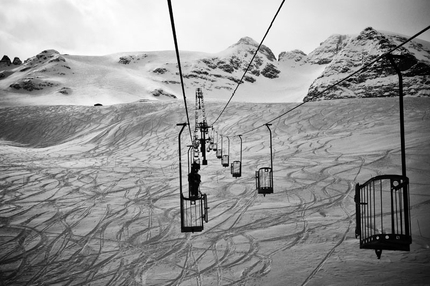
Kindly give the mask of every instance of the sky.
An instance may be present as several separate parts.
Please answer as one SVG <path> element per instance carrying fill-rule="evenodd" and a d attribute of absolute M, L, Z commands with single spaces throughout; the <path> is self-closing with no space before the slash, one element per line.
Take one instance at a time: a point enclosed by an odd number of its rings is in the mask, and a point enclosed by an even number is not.
<path fill-rule="evenodd" d="M 0 56 L 7 55 L 12 59 L 16 56 L 23 60 L 36 55 L 46 49 L 54 49 L 62 53 L 78 55 L 105 55 L 121 52 L 174 50 L 174 44 L 167 0 L 0 0 Z M 430 0 L 286 0 L 271 29 L 264 42 L 277 56 L 283 51 L 299 49 L 308 54 L 332 34 L 358 34 L 367 27 L 411 36 L 430 25 Z M 172 4 L 179 48 L 181 50 L 214 53 L 220 52 L 237 42 L 240 38 L 248 36 L 260 43 L 282 1 L 281 0 L 171 0 Z M 430 42 L 430 29 L 419 37 Z"/>

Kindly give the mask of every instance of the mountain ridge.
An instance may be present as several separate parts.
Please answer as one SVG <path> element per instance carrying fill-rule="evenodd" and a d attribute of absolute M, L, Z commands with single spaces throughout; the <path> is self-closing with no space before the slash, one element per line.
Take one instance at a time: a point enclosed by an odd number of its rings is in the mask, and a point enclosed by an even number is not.
<path fill-rule="evenodd" d="M 335 34 L 330 36 L 313 51 L 307 55 L 303 51 L 297 50 L 282 52 L 276 57 L 269 47 L 262 44 L 251 65 L 248 65 L 259 43 L 249 37 L 243 37 L 237 42 L 218 53 L 211 53 L 180 51 L 186 94 L 193 94 L 196 88 L 202 88 L 208 100 L 227 100 L 238 85 L 241 85 L 233 100 L 253 102 L 294 102 L 356 97 L 395 96 L 387 93 L 389 89 L 395 88 L 394 74 L 391 67 L 384 65 L 375 65 L 355 78 L 323 95 L 318 93 L 359 68 L 364 62 L 368 62 L 394 46 L 405 40 L 404 36 L 386 32 L 379 32 L 369 27 L 356 36 Z M 71 104 L 92 105 L 97 102 L 105 104 L 114 104 L 138 101 L 143 99 L 162 100 L 171 100 L 182 96 L 175 51 L 125 52 L 102 56 L 79 56 L 62 54 L 54 50 L 46 50 L 28 59 L 22 65 L 0 69 L 0 104 L 5 105 L 40 104 Z M 420 96 L 430 96 L 429 86 L 430 68 L 430 43 L 419 40 L 411 42 L 398 51 L 409 57 L 407 62 L 410 66 L 406 72 L 405 89 L 407 95 Z"/>

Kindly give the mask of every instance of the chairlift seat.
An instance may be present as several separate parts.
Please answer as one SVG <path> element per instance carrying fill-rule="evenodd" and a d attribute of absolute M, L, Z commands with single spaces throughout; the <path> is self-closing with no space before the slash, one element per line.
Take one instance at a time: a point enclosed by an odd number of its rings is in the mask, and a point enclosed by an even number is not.
<path fill-rule="evenodd" d="M 223 158 L 222 157 L 222 149 L 217 149 L 216 153 L 216 157 L 219 159 Z"/>
<path fill-rule="evenodd" d="M 256 171 L 256 187 L 259 194 L 264 194 L 262 195 L 268 194 L 272 194 L 273 192 L 273 173 L 271 168 L 269 167 L 263 167 Z"/>
<path fill-rule="evenodd" d="M 360 249 L 374 249 L 379 259 L 383 250 L 396 250 L 409 251 L 412 240 L 411 236 L 409 206 L 409 196 L 408 191 L 409 181 L 407 177 L 396 175 L 381 175 L 370 179 L 362 185 L 356 184 L 355 196 L 356 210 L 356 237 L 360 239 Z"/>
<path fill-rule="evenodd" d="M 198 197 L 186 197 L 181 194 L 180 196 L 181 202 L 180 206 L 181 210 L 181 232 L 201 232 L 204 228 L 203 223 L 208 221 L 207 206 L 207 195 L 199 193 Z"/>
<path fill-rule="evenodd" d="M 233 161 L 231 164 L 231 173 L 233 177 L 238 178 L 236 177 L 241 177 L 241 161 Z"/>
<path fill-rule="evenodd" d="M 223 155 L 222 158 L 221 162 L 223 167 L 228 167 L 229 165 L 229 155 Z"/>

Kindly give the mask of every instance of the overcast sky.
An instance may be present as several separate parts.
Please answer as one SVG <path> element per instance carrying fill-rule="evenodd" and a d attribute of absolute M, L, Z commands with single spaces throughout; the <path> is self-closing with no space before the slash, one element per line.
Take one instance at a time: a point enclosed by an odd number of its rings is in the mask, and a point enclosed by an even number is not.
<path fill-rule="evenodd" d="M 17 56 L 24 60 L 46 49 L 55 49 L 62 53 L 81 55 L 104 55 L 118 52 L 139 51 L 173 50 L 174 46 L 168 8 L 167 0 L 0 0 L 0 56 L 6 54 L 12 59 Z M 430 25 L 430 0 L 286 0 L 281 11 L 264 43 L 277 55 L 281 52 L 300 49 L 308 54 L 331 34 L 357 34 L 365 28 L 370 26 L 378 30 L 390 31 L 411 36 Z M 238 41 L 241 37 L 248 36 L 260 43 L 282 0 L 172 0 L 178 40 L 180 50 L 197 51 L 213 53 L 222 51 Z M 430 30 L 419 37 L 430 42 Z"/>

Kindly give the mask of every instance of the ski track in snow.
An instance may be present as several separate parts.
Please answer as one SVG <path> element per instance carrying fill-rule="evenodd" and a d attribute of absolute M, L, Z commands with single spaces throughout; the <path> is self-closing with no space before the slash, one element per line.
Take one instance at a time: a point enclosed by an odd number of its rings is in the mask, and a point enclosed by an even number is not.
<path fill-rule="evenodd" d="M 396 142 L 372 151 L 356 150 L 346 153 L 344 144 L 356 133 L 375 132 L 382 122 L 388 126 L 394 117 L 387 115 L 396 103 L 391 99 L 378 104 L 386 115 L 371 111 L 358 111 L 346 101 L 312 104 L 306 109 L 298 109 L 273 123 L 275 195 L 258 196 L 255 189 L 254 170 L 270 163 L 268 131 L 265 127 L 244 137 L 243 177 L 232 179 L 229 168 L 223 168 L 212 151 L 208 154 L 209 166 L 202 166 L 202 192 L 208 194 L 209 220 L 202 233 L 180 233 L 177 143 L 178 129 L 175 124 L 183 121 L 180 105 L 161 103 L 150 110 L 140 107 L 129 110 L 110 107 L 82 114 L 74 111 L 75 124 L 71 121 L 61 129 L 51 122 L 43 128 L 49 134 L 54 131 L 77 135 L 71 140 L 41 148 L 4 143 L 1 147 L 0 230 L 0 277 L 1 285 L 218 285 L 269 285 L 275 282 L 279 284 L 308 285 L 316 281 L 326 265 L 332 262 L 337 250 L 354 237 L 355 207 L 353 200 L 355 183 L 389 170 L 392 166 L 381 167 L 380 163 L 400 154 Z M 230 109 L 220 127 L 226 134 L 251 129 L 282 111 L 280 105 L 267 105 L 265 109 L 252 108 L 253 114 L 248 113 L 248 107 L 238 104 L 234 112 Z M 289 255 L 303 269 L 289 270 L 294 279 L 263 281 L 276 273 L 274 261 Z M 422 110 L 416 110 L 406 118 L 428 129 L 423 131 L 424 141 L 429 139 L 428 100 Z M 232 137 L 231 161 L 238 158 L 238 141 Z M 430 254 L 417 251 L 417 261 L 430 262 Z M 430 160 L 430 146 L 424 146 L 419 155 Z M 182 150 L 184 179 L 186 174 L 186 149 L 185 143 Z M 353 241 L 354 254 L 365 255 L 358 248 L 358 240 Z M 429 180 L 420 183 L 422 189 L 430 186 Z M 418 172 L 429 172 L 428 162 Z M 425 193 L 425 202 L 430 202 L 430 195 Z M 217 105 L 213 103 L 207 105 L 208 110 Z M 209 116 L 215 117 L 217 111 L 211 111 Z M 370 261 L 377 260 L 371 252 Z M 188 134 L 184 134 L 183 141 L 187 142 Z M 429 278 L 428 274 L 422 273 L 422 278 Z"/>

